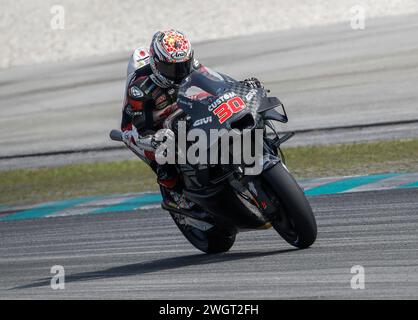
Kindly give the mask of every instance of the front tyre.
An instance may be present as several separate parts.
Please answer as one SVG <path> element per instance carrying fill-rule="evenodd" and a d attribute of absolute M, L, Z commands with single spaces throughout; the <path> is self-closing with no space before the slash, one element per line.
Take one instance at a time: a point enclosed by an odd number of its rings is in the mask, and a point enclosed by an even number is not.
<path fill-rule="evenodd" d="M 214 254 L 218 253 L 227 252 L 233 245 L 235 241 L 236 236 L 236 232 L 225 230 L 215 225 L 207 230 L 202 230 L 196 227 L 186 223 L 184 223 L 182 216 L 173 212 L 169 212 L 177 226 L 185 237 L 193 246 L 199 250 L 209 254 Z"/>
<path fill-rule="evenodd" d="M 275 204 L 278 209 L 272 218 L 272 224 L 274 228 L 287 242 L 296 247 L 301 249 L 309 247 L 315 242 L 317 235 L 317 224 L 311 207 L 305 195 L 293 177 L 280 162 L 273 167 L 263 172 L 262 175 L 266 191 L 274 200 Z"/>

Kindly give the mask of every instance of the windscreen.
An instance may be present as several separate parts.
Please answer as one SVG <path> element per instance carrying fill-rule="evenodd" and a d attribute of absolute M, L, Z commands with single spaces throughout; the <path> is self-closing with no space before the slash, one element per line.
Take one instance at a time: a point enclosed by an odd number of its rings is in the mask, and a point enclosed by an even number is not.
<path fill-rule="evenodd" d="M 209 97 L 217 97 L 225 93 L 234 81 L 233 80 L 207 68 L 203 68 L 200 70 L 194 72 L 182 82 L 178 95 L 181 101 L 194 101 L 194 102 L 198 101 L 206 105 L 210 104 L 212 99 Z"/>

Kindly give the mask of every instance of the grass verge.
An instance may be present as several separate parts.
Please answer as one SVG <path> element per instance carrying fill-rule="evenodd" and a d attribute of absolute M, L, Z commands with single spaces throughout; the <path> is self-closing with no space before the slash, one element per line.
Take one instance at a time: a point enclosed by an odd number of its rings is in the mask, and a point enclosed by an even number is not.
<path fill-rule="evenodd" d="M 141 160 L 133 160 L 129 161 L 107 162 L 88 164 L 79 164 L 52 168 L 30 169 L 23 169 L 8 171 L 0 171 L 0 205 L 21 204 L 26 204 L 85 196 L 158 190 L 153 172 Z M 352 144 L 283 148 L 288 168 L 299 178 L 379 173 L 386 172 L 418 172 L 418 139 L 411 140 L 389 141 Z"/>

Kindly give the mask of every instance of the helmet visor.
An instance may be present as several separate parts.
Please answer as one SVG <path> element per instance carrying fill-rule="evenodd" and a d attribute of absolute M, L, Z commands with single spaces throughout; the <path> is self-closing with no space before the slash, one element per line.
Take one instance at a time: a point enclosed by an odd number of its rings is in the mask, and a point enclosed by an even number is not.
<path fill-rule="evenodd" d="M 189 59 L 189 60 L 182 62 L 171 63 L 159 61 L 156 60 L 155 62 L 157 70 L 165 77 L 175 82 L 176 83 L 180 83 L 185 77 L 189 75 L 192 69 L 193 58 Z"/>

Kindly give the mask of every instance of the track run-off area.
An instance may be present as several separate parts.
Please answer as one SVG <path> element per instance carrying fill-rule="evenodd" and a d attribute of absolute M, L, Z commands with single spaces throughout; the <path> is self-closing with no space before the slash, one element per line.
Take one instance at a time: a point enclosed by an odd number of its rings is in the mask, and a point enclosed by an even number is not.
<path fill-rule="evenodd" d="M 150 208 L 158 208 L 161 201 L 161 196 L 159 193 L 147 192 L 145 193 L 138 193 L 84 197 L 25 206 L 0 206 L 0 221 L 7 221 L 31 219 L 36 218 L 91 214 L 91 215 L 149 209 Z M 311 196 L 330 195 L 340 193 L 370 191 L 418 188 L 418 173 L 414 174 L 407 174 L 387 173 L 362 176 L 335 177 L 303 180 L 299 181 L 307 196 Z"/>

